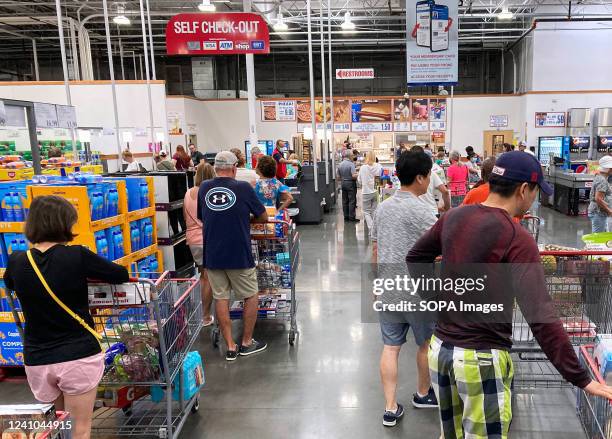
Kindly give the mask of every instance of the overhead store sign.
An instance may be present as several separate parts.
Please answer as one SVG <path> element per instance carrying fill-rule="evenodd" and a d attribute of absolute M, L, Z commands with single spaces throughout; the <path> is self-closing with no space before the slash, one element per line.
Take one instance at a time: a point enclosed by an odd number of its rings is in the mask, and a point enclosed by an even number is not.
<path fill-rule="evenodd" d="M 550 127 L 558 127 L 560 128 L 565 127 L 566 116 L 566 112 L 535 112 L 535 128 Z"/>
<path fill-rule="evenodd" d="M 419 85 L 456 84 L 458 80 L 458 5 L 457 0 L 422 0 L 424 1 L 406 1 L 407 45 L 407 83 L 412 86 Z"/>
<path fill-rule="evenodd" d="M 168 55 L 218 55 L 241 54 L 268 54 L 270 50 L 268 25 L 260 15 L 252 13 L 209 13 L 205 14 L 193 13 L 177 14 L 169 20 L 166 27 L 166 43 Z"/>
<path fill-rule="evenodd" d="M 490 117 L 489 126 L 495 128 L 508 127 L 508 115 L 490 115 Z"/>
<path fill-rule="evenodd" d="M 373 68 L 354 68 L 349 69 L 336 69 L 336 79 L 372 79 L 375 77 Z"/>

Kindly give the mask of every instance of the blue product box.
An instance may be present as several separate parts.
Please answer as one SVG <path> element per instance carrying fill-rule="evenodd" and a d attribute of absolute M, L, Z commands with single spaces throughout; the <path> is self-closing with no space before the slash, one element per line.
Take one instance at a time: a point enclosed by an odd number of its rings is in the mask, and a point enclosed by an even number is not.
<path fill-rule="evenodd" d="M 0 366 L 23 366 L 23 345 L 17 326 L 14 322 L 13 315 L 11 312 L 0 312 Z"/>
<path fill-rule="evenodd" d="M 7 247 L 6 247 L 4 239 L 0 239 L 0 268 L 6 268 L 8 263 L 8 258 Z"/>
<path fill-rule="evenodd" d="M 128 198 L 128 211 L 138 210 L 142 208 L 141 204 L 140 195 L 140 184 L 146 181 L 143 177 L 126 177 L 125 180 Z"/>
<path fill-rule="evenodd" d="M 18 233 L 4 233 L 3 235 L 7 258 L 13 251 L 20 251 L 18 250 L 24 251 L 28 249 L 23 247 L 24 243 L 27 247 L 27 241 L 24 234 Z M 17 247 L 13 248 L 16 242 Z"/>
<path fill-rule="evenodd" d="M 183 385 L 179 387 L 179 381 L 181 374 L 177 374 L 172 384 L 172 399 L 178 402 L 180 387 L 183 391 L 182 400 L 189 401 L 193 396 L 199 392 L 201 387 L 205 384 L 205 379 L 204 368 L 200 354 L 196 351 L 192 351 L 187 354 L 182 365 L 183 373 Z M 151 399 L 155 402 L 161 402 L 164 398 L 165 393 L 164 389 L 159 386 L 153 386 L 151 389 Z"/>

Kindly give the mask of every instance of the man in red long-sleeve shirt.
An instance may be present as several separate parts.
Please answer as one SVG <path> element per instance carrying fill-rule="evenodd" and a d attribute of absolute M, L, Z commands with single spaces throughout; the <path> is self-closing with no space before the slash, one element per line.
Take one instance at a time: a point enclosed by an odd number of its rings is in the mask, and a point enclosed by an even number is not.
<path fill-rule="evenodd" d="M 461 264 L 488 264 L 493 274 L 508 267 L 513 274 L 509 282 L 499 282 L 473 297 L 491 304 L 511 304 L 516 300 L 537 341 L 548 358 L 566 380 L 592 394 L 612 398 L 612 388 L 593 381 L 581 366 L 562 324 L 556 315 L 552 300 L 548 293 L 536 243 L 520 225 L 512 221 L 512 217 L 524 215 L 534 201 L 539 188 L 546 193 L 553 191 L 544 180 L 540 164 L 533 156 L 518 151 L 505 153 L 498 158 L 489 180 L 490 194 L 485 203 L 459 207 L 448 212 L 419 240 L 409 252 L 406 259 L 409 267 L 419 263 L 431 263 L 441 254 L 444 263 L 443 271 Z M 507 438 L 511 417 L 511 386 L 513 370 L 510 354 L 512 330 L 511 318 L 487 319 L 473 311 L 451 312 L 447 310 L 439 312 L 437 325 L 430 346 L 429 359 L 430 373 L 439 404 L 443 438 Z M 469 294 L 458 296 L 455 291 L 442 294 L 442 298 L 464 302 Z"/>

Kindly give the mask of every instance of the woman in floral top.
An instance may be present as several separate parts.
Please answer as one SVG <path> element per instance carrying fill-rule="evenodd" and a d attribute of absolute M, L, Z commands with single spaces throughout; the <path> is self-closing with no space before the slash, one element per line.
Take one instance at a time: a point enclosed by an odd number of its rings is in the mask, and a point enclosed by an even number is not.
<path fill-rule="evenodd" d="M 272 157 L 263 155 L 258 159 L 256 171 L 260 177 L 255 186 L 255 191 L 259 200 L 266 206 L 276 207 L 280 210 L 288 207 L 293 200 L 293 198 L 288 187 L 275 178 L 276 172 L 276 162 Z"/>

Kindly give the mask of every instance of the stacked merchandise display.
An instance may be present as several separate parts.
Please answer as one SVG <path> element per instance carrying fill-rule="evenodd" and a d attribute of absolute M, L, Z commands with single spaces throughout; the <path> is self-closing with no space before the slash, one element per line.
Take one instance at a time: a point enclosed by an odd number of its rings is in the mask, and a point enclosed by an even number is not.
<path fill-rule="evenodd" d="M 39 183 L 39 179 L 14 182 L 0 182 L 0 278 L 6 267 L 9 255 L 14 251 L 25 251 L 30 247 L 23 232 L 24 226 L 31 200 L 37 196 L 54 195 L 67 199 L 77 210 L 78 219 L 73 229 L 76 236 L 72 244 L 85 246 L 99 255 L 127 268 L 139 277 L 154 277 L 163 270 L 163 260 L 156 243 L 157 238 L 153 188 L 153 179 L 149 177 L 104 178 L 91 174 L 80 174 L 70 178 L 50 177 L 45 184 Z M 14 338 L 13 343 L 4 343 L 0 349 L 0 366 L 23 364 L 21 343 L 6 298 L 4 284 L 0 282 L 0 332 Z"/>

